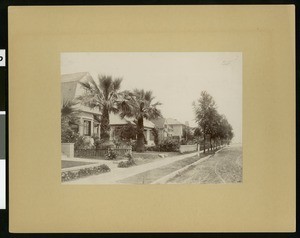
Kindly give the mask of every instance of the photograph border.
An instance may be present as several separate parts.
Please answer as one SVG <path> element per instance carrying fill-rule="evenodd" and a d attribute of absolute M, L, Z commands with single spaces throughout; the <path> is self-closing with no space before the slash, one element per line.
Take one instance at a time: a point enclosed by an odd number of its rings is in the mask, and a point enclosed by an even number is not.
<path fill-rule="evenodd" d="M 278 234 L 278 238 L 280 236 L 284 236 L 284 234 Z M 259 235 L 255 233 L 254 233 L 251 235 Z"/>

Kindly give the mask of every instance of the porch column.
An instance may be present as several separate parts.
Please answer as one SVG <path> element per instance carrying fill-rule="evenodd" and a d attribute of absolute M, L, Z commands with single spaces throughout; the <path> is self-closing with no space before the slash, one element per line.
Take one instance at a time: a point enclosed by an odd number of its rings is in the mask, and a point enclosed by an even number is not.
<path fill-rule="evenodd" d="M 90 127 L 91 132 L 91 136 L 95 135 L 94 134 L 94 121 L 92 118 L 91 123 L 91 129 Z"/>
<path fill-rule="evenodd" d="M 110 129 L 110 140 L 114 140 L 114 132 L 115 128 L 111 126 Z"/>
<path fill-rule="evenodd" d="M 146 129 L 146 136 L 147 144 L 149 144 L 150 140 L 150 129 Z"/>
<path fill-rule="evenodd" d="M 83 136 L 83 119 L 81 116 L 80 118 L 79 122 L 80 120 L 79 127 L 79 135 L 82 136 Z"/>

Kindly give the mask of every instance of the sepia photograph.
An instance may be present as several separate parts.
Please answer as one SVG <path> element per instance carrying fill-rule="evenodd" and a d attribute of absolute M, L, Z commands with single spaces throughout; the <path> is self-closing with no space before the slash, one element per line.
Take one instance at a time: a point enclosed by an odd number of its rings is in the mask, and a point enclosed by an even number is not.
<path fill-rule="evenodd" d="M 89 234 L 94 233 L 215 233 L 276 232 L 289 234 L 295 231 L 296 207 L 295 68 L 295 6 L 287 4 L 279 5 L 214 5 L 210 5 L 110 6 L 9 6 L 8 11 L 8 42 L 7 57 L 9 61 L 7 72 L 9 76 L 7 122 L 9 165 L 6 170 L 6 180 L 9 191 L 6 196 L 9 233 Z"/>
<path fill-rule="evenodd" d="M 61 54 L 61 184 L 214 184 L 243 183 L 242 118 L 242 52 L 237 52 L 67 52 Z"/>

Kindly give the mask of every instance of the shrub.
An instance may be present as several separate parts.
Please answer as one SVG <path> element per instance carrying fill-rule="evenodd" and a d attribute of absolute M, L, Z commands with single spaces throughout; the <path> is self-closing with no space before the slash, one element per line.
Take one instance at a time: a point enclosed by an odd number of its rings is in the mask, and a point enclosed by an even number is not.
<path fill-rule="evenodd" d="M 175 152 L 179 151 L 180 144 L 179 141 L 170 139 L 169 138 L 164 140 L 160 143 L 159 148 L 159 150 L 163 152 Z"/>
<path fill-rule="evenodd" d="M 136 140 L 131 140 L 130 143 L 131 146 L 133 151 L 136 151 Z"/>
<path fill-rule="evenodd" d="M 115 133 L 116 137 L 122 140 L 129 141 L 136 138 L 137 132 L 136 126 L 133 125 L 129 123 L 127 125 L 119 126 L 115 128 Z"/>
<path fill-rule="evenodd" d="M 184 139 L 182 139 L 180 143 L 182 145 L 186 145 L 187 143 L 188 142 Z"/>
<path fill-rule="evenodd" d="M 160 151 L 160 150 L 159 146 L 150 146 L 145 148 L 147 149 L 145 150 L 150 151 Z"/>
<path fill-rule="evenodd" d="M 104 141 L 100 139 L 96 139 L 95 141 L 94 139 L 94 145 L 96 149 L 100 149 L 103 142 Z"/>
<path fill-rule="evenodd" d="M 65 128 L 65 129 L 61 131 L 61 142 L 64 143 L 74 143 L 78 140 L 79 136 L 79 134 L 75 132 L 71 129 L 69 128 Z"/>
<path fill-rule="evenodd" d="M 118 167 L 123 168 L 132 167 L 130 166 L 136 165 L 136 164 L 133 159 L 129 159 L 131 160 L 123 161 L 122 161 L 118 163 Z"/>
<path fill-rule="evenodd" d="M 197 143 L 197 141 L 195 142 L 194 140 L 190 140 L 182 139 L 180 144 L 183 145 L 192 145 Z"/>
<path fill-rule="evenodd" d="M 109 148 L 106 153 L 105 156 L 107 160 L 112 160 L 116 159 L 117 155 L 117 154 L 113 149 Z"/>
<path fill-rule="evenodd" d="M 193 145 L 198 143 L 193 140 L 188 140 L 187 143 L 187 145 Z"/>
<path fill-rule="evenodd" d="M 116 144 L 114 145 L 118 147 L 121 146 L 131 146 L 131 142 L 127 140 L 121 139 L 117 139 L 119 140 L 113 140 L 113 143 Z"/>
<path fill-rule="evenodd" d="M 90 149 L 94 148 L 94 139 L 84 136 L 79 136 L 74 145 L 74 148 L 77 149 Z"/>
<path fill-rule="evenodd" d="M 122 161 L 118 163 L 118 167 L 123 168 L 129 167 L 127 165 L 127 160 L 126 162 Z"/>
<path fill-rule="evenodd" d="M 92 137 L 94 141 L 94 148 L 99 149 L 100 149 L 102 144 L 104 141 L 102 138 L 101 140 L 97 134 L 94 134 Z"/>
<path fill-rule="evenodd" d="M 61 143 L 75 143 L 79 136 L 79 133 L 72 129 L 71 123 L 71 119 L 67 116 L 62 116 L 61 119 Z"/>
<path fill-rule="evenodd" d="M 78 171 L 68 171 L 62 172 L 61 177 L 62 182 L 63 182 L 80 178 L 85 177 L 91 175 L 99 174 L 107 172 L 111 171 L 110 170 L 110 168 L 105 164 L 101 164 L 103 165 L 95 166 L 95 167 L 79 169 Z"/>
<path fill-rule="evenodd" d="M 121 161 L 119 164 L 118 162 L 118 167 L 123 168 L 132 167 L 130 166 L 136 165 L 136 164 L 131 154 L 129 153 L 128 153 L 124 156 L 128 158 L 128 160 L 126 161 Z"/>
<path fill-rule="evenodd" d="M 110 170 L 109 166 L 105 165 L 107 164 L 103 164 L 97 167 L 95 167 L 97 172 L 103 173 L 104 172 L 109 172 Z"/>

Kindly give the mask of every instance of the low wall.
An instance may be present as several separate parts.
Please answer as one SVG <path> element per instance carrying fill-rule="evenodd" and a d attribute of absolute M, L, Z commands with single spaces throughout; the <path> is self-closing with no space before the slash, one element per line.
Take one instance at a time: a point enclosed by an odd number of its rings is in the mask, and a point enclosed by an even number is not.
<path fill-rule="evenodd" d="M 73 158 L 74 156 L 74 143 L 62 143 L 61 146 L 61 150 L 62 154 L 66 155 L 69 158 Z"/>
<path fill-rule="evenodd" d="M 179 151 L 181 152 L 179 153 L 189 152 L 196 151 L 197 149 L 197 144 L 193 145 L 180 145 Z"/>

